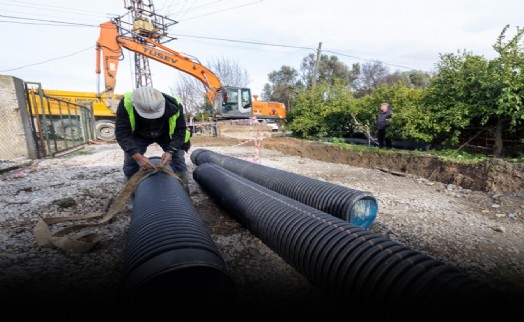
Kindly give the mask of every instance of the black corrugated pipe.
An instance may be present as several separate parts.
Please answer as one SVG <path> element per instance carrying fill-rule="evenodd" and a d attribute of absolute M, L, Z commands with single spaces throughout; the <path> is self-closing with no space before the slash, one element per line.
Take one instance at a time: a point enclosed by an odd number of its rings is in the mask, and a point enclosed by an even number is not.
<path fill-rule="evenodd" d="M 234 294 L 234 287 L 227 270 L 226 264 L 192 202 L 179 180 L 161 170 L 151 174 L 151 169 L 136 187 L 132 213 L 124 255 L 121 283 L 122 300 L 133 305 L 161 306 L 167 304 L 170 311 L 175 307 L 179 310 L 196 302 L 201 306 L 203 301 L 209 300 L 211 304 L 229 300 Z M 158 164 L 158 158 L 151 158 L 154 164 Z"/>
<path fill-rule="evenodd" d="M 365 229 L 301 203 L 246 179 L 216 164 L 204 162 L 194 170 L 193 177 L 210 196 L 224 209 L 313 284 L 349 310 L 373 307 L 401 310 L 436 309 L 478 309 L 476 305 L 492 305 L 501 298 L 499 292 L 480 281 L 473 279 L 454 268 L 430 257 Z"/>
<path fill-rule="evenodd" d="M 205 163 L 215 163 L 245 178 L 286 196 L 292 198 L 312 207 L 352 223 L 363 228 L 367 228 L 372 224 L 376 217 L 378 209 L 378 204 L 372 193 L 353 189 L 346 187 L 288 172 L 232 157 L 225 156 L 206 149 L 196 149 L 190 156 L 192 161 L 196 166 Z"/>

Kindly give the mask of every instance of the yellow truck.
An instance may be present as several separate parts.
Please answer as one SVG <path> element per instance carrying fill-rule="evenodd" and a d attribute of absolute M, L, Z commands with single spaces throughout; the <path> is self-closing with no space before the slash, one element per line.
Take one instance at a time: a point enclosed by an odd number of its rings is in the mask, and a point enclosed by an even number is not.
<path fill-rule="evenodd" d="M 44 99 L 40 99 L 39 95 L 34 90 L 29 90 L 28 97 L 30 107 L 31 106 L 33 115 L 39 114 L 40 115 L 44 114 L 53 121 L 61 116 L 74 115 L 76 114 L 77 105 L 87 105 L 92 106 L 95 119 L 95 132 L 97 139 L 108 141 L 115 140 L 115 122 L 116 116 L 104 102 L 104 97 L 98 98 L 95 92 L 86 92 L 55 90 L 42 90 Z M 67 132 L 67 128 L 63 129 L 59 126 L 55 126 L 58 134 Z M 113 98 L 120 99 L 123 95 L 115 94 Z M 42 101 L 45 108 L 42 111 Z M 65 124 L 71 124 L 71 122 L 66 122 Z M 59 123 L 64 124 L 64 122 Z"/>

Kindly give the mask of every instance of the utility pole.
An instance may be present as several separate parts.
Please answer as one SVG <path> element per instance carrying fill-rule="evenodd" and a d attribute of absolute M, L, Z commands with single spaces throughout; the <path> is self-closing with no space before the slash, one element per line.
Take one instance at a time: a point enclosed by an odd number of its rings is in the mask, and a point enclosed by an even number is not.
<path fill-rule="evenodd" d="M 320 61 L 321 51 L 322 42 L 319 42 L 319 46 L 318 46 L 316 59 L 313 70 L 312 79 L 312 90 L 314 90 L 316 86 L 316 81 L 318 70 L 318 66 Z"/>
<path fill-rule="evenodd" d="M 168 36 L 167 29 L 178 22 L 161 15 L 156 14 L 152 1 L 134 0 L 124 0 L 124 7 L 129 10 L 131 16 L 132 36 L 137 42 L 144 42 L 143 38 L 147 37 L 159 43 L 164 43 L 175 39 Z M 135 87 L 148 86 L 152 86 L 151 72 L 148 58 L 138 53 L 134 53 L 135 71 Z M 120 27 L 122 22 L 121 17 L 117 19 Z"/>

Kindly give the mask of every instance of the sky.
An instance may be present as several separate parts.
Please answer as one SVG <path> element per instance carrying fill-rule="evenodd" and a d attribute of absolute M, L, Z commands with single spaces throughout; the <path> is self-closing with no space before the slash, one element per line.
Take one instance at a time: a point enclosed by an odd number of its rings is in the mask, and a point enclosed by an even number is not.
<path fill-rule="evenodd" d="M 224 59 L 237 64 L 249 74 L 251 93 L 259 96 L 268 80 L 268 74 L 286 65 L 299 70 L 303 58 L 310 54 L 315 54 L 320 45 L 322 55 L 335 55 L 348 66 L 378 61 L 385 64 L 390 72 L 416 70 L 433 72 L 441 54 L 467 51 L 491 60 L 497 56 L 492 46 L 506 25 L 510 26 L 506 34 L 509 40 L 523 24 L 524 0 L 399 0 L 395 1 L 381 0 L 326 0 L 320 1 L 294 0 L 144 0 L 144 4 L 153 3 L 155 12 L 178 22 L 169 28 L 169 35 L 177 39 L 164 43 L 168 47 L 185 55 L 196 58 L 205 66 L 209 67 L 211 62 Z M 98 92 L 95 47 L 100 30 L 99 24 L 129 13 L 125 6 L 132 0 L 45 0 L 0 0 L 0 25 L 3 31 L 0 55 L 0 75 L 10 75 L 28 82 L 40 83 L 43 89 Z M 181 72 L 169 66 L 150 61 L 153 86 L 168 93 L 175 87 Z M 122 93 L 134 87 L 134 53 L 123 49 L 124 57 L 119 66 L 115 93 Z M 99 76 L 101 86 L 103 86 L 103 76 Z"/>

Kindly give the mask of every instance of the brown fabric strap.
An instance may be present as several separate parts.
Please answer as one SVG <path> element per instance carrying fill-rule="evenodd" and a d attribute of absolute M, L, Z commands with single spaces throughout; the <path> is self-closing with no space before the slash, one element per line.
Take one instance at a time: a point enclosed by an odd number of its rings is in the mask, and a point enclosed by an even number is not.
<path fill-rule="evenodd" d="M 38 246 L 52 248 L 54 247 L 73 252 L 80 253 L 85 253 L 91 250 L 101 239 L 100 235 L 96 233 L 81 234 L 72 236 L 67 235 L 85 228 L 97 226 L 106 223 L 124 208 L 134 192 L 139 183 L 145 178 L 156 173 L 159 169 L 172 176 L 180 180 L 177 175 L 162 165 L 158 165 L 156 169 L 147 174 L 145 170 L 141 169 L 133 176 L 129 180 L 115 199 L 106 213 L 97 213 L 84 216 L 73 216 L 59 217 L 41 218 L 33 229 L 33 233 L 37 242 Z M 61 229 L 53 234 L 49 225 L 69 221 L 87 220 L 90 219 L 100 219 L 99 221 L 92 223 L 77 224 Z"/>

